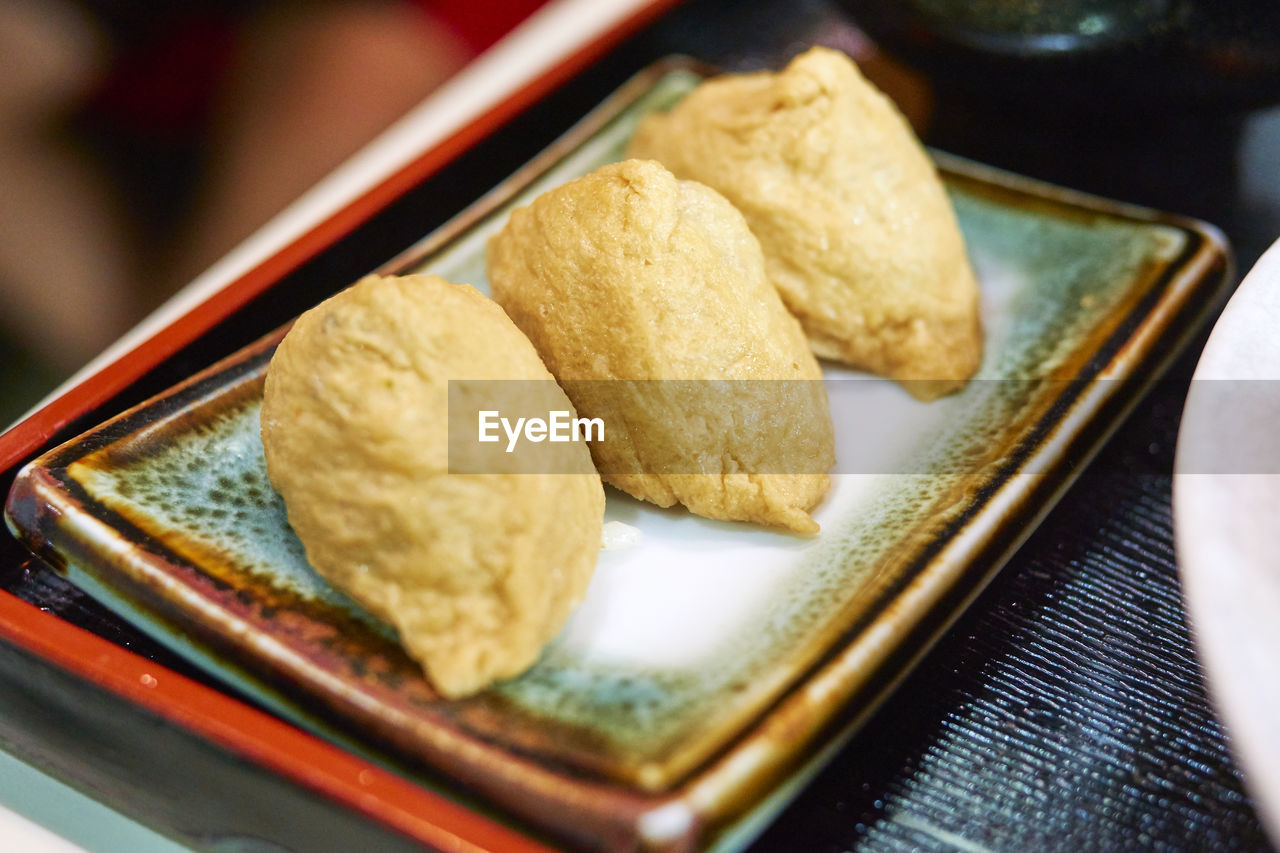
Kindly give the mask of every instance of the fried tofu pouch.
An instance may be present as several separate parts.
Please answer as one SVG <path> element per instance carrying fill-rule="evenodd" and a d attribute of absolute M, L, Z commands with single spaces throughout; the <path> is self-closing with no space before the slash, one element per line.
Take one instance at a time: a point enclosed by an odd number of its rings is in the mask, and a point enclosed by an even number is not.
<path fill-rule="evenodd" d="M 542 379 L 571 411 L 529 342 L 497 306 L 474 289 L 433 276 L 368 277 L 300 316 L 269 363 L 260 427 L 270 481 L 284 499 L 290 523 L 304 545 L 309 562 L 325 578 L 396 629 L 404 646 L 444 697 L 461 697 L 528 668 L 584 595 L 600 549 L 604 496 L 585 445 L 570 446 L 578 455 L 577 473 L 515 474 L 449 474 L 448 379 Z"/>
<path fill-rule="evenodd" d="M 927 400 L 962 387 L 978 368 L 982 350 L 978 288 L 951 205 L 931 161 L 894 105 L 868 82 L 842 52 L 815 47 L 794 59 L 783 71 L 726 75 L 703 82 L 666 114 L 647 116 L 630 142 L 628 156 L 657 159 L 679 177 L 703 182 L 722 193 L 742 212 L 763 247 L 769 276 L 791 311 L 799 318 L 816 354 L 901 381 L 914 396 Z"/>
<path fill-rule="evenodd" d="M 605 441 L 591 443 L 592 454 L 605 480 L 633 496 L 665 507 L 680 503 L 696 514 L 715 519 L 750 521 L 810 534 L 819 528 L 808 513 L 825 495 L 834 458 L 832 424 L 820 371 L 799 327 L 767 280 L 760 248 L 741 215 L 720 195 L 698 183 L 678 180 L 657 162 L 631 161 L 606 166 L 538 197 L 530 206 L 515 210 L 504 228 L 489 242 L 487 262 L 493 296 L 531 340 L 582 416 L 602 418 Z"/>

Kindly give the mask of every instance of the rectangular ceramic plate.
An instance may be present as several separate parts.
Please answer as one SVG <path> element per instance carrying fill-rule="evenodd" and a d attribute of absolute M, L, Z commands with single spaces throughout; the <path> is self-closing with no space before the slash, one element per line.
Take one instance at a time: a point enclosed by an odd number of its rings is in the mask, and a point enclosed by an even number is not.
<path fill-rule="evenodd" d="M 1064 191 L 938 155 L 980 281 L 987 349 L 980 377 L 958 395 L 925 405 L 888 382 L 829 367 L 839 472 L 817 516 L 823 532 L 810 539 L 658 509 L 609 490 L 606 517 L 640 529 L 640 545 L 602 554 L 587 600 L 529 673 L 461 702 L 438 699 L 387 629 L 312 573 L 265 474 L 257 423 L 263 379 L 278 333 L 37 460 L 19 474 L 6 515 L 18 536 L 127 618 L 289 718 L 353 748 L 421 758 L 448 779 L 563 838 L 585 843 L 734 846 L 818 764 L 814 758 L 853 729 L 996 571 L 1136 397 L 1126 378 L 1150 378 L 1177 347 L 1188 314 L 1217 284 L 1224 265 L 1221 241 L 1205 226 Z M 437 233 L 384 267 L 386 271 L 429 271 L 485 289 L 483 246 L 512 208 L 563 182 L 620 157 L 639 118 L 674 103 L 702 78 L 694 64 L 674 60 L 638 76 L 545 153 Z"/>

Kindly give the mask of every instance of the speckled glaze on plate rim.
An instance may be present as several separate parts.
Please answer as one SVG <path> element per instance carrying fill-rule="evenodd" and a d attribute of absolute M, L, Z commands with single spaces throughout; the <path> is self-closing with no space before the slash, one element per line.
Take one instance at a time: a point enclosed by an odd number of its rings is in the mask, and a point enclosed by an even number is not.
<path fill-rule="evenodd" d="M 381 727 L 377 735 L 402 748 L 411 749 L 516 812 L 564 831 L 568 821 L 589 839 L 626 839 L 659 846 L 709 841 L 786 780 L 822 742 L 829 745 L 863 718 L 982 586 L 1066 486 L 1066 461 L 1080 462 L 1135 398 L 1117 398 L 1116 383 L 1069 384 L 1041 402 L 1037 416 L 1003 465 L 986 471 L 973 506 L 950 523 L 945 535 L 919 544 L 892 583 L 879 587 L 875 602 L 863 601 L 823 643 L 826 651 L 791 675 L 799 679 L 729 745 L 683 768 L 659 794 L 620 786 L 509 753 L 438 718 L 433 729 L 386 727 L 386 720 L 361 710 L 342 684 L 326 684 L 326 671 L 294 671 L 283 678 L 310 689 L 332 687 L 327 699 L 338 712 Z M 271 337 L 45 457 L 26 470 L 10 498 L 10 522 L 40 552 L 96 572 L 105 583 L 124 583 L 126 597 L 165 613 L 178 630 L 210 634 L 204 639 L 249 651 L 250 666 L 264 664 L 279 679 L 270 644 L 244 634 L 244 623 L 210 614 L 191 623 L 194 603 L 182 579 L 191 567 L 166 559 L 155 541 L 120 534 L 130 526 L 98 508 L 87 516 L 76 486 L 55 473 L 80 456 L 98 452 L 135 433 L 155 428 L 165 414 L 182 424 L 201 400 L 226 402 L 226 394 L 253 388 L 273 341 Z M 1156 348 L 1168 334 L 1180 338 L 1204 304 L 1193 299 L 1220 281 L 1227 265 L 1220 237 L 1203 226 L 1078 195 L 940 156 L 949 180 L 973 192 L 1064 216 L 1099 217 L 1173 227 L 1188 237 L 1181 253 L 1125 290 L 1126 300 L 1080 342 L 1076 372 L 1087 366 L 1100 377 L 1118 379 L 1150 373 L 1178 347 Z M 649 90 L 671 64 L 635 80 L 550 150 L 441 231 L 388 265 L 393 270 L 409 269 L 485 218 Z"/>

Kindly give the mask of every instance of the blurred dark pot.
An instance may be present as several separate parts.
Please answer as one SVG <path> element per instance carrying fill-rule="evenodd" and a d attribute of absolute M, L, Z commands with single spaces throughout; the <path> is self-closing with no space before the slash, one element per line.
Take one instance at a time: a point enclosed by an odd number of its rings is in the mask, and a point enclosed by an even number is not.
<path fill-rule="evenodd" d="M 1280 101 L 1280 0 L 843 0 L 843 4 L 860 27 L 886 50 L 929 75 L 943 94 L 958 95 L 969 101 L 1024 111 L 1031 117 L 1095 115 L 1117 120 L 1140 119 L 1153 113 L 1244 109 Z"/>

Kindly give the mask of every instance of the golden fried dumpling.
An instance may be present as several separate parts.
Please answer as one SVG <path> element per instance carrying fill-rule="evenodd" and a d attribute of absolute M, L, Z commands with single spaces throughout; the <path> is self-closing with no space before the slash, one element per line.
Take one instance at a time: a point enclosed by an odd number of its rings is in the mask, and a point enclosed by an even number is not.
<path fill-rule="evenodd" d="M 602 418 L 605 439 L 590 446 L 604 480 L 633 495 L 665 507 L 678 503 L 705 517 L 756 522 L 812 533 L 818 528 L 808 513 L 826 492 L 834 459 L 832 425 L 820 371 L 799 327 L 768 282 L 759 245 L 740 214 L 719 194 L 696 182 L 680 181 L 658 163 L 636 160 L 610 165 L 544 194 L 527 207 L 516 210 L 488 247 L 488 273 L 494 297 L 528 336 L 583 416 Z"/>
<path fill-rule="evenodd" d="M 769 277 L 802 324 L 816 354 L 902 381 L 913 395 L 926 399 L 957 389 L 978 369 L 982 348 L 977 286 L 950 203 L 931 161 L 894 105 L 868 82 L 842 52 L 815 47 L 792 61 L 784 71 L 726 75 L 702 83 L 666 114 L 649 116 L 630 142 L 629 156 L 657 159 L 680 177 L 705 183 L 722 193 L 743 213 L 764 250 Z"/>
<path fill-rule="evenodd" d="M 369 277 L 300 316 L 277 349 L 267 373 L 261 423 L 267 470 L 312 566 L 325 578 L 397 629 L 402 642 L 443 696 L 471 694 L 495 680 L 516 675 L 529 667 L 584 595 L 600 549 L 604 497 L 585 444 L 564 445 L 577 463 L 558 472 L 525 474 L 449 474 L 449 379 L 525 380 L 558 396 L 561 408 L 572 411 L 529 342 L 496 305 L 469 286 L 451 284 L 436 276 Z"/>

